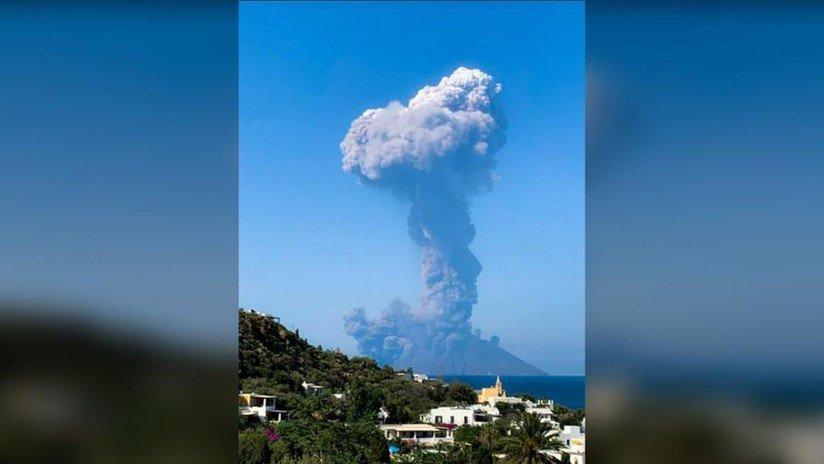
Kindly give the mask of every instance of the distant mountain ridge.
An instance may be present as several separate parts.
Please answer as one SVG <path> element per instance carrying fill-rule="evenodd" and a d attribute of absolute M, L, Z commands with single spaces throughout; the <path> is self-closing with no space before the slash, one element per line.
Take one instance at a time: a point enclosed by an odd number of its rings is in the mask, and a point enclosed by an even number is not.
<path fill-rule="evenodd" d="M 470 335 L 464 340 L 465 346 L 450 355 L 449 359 L 435 359 L 426 352 L 414 353 L 401 357 L 393 364 L 396 369 L 411 367 L 418 372 L 425 372 L 436 375 L 482 375 L 489 374 L 512 375 L 548 375 L 545 371 L 525 361 L 497 345 L 474 335 Z"/>

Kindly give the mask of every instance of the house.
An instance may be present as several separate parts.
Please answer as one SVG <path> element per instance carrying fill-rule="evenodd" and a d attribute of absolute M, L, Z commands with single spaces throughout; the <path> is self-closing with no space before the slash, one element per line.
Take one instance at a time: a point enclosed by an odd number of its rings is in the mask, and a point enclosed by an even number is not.
<path fill-rule="evenodd" d="M 274 396 L 240 392 L 239 395 L 239 415 L 244 416 L 256 416 L 263 421 L 270 421 L 279 422 L 285 418 L 287 411 L 277 408 L 276 401 Z"/>
<path fill-rule="evenodd" d="M 518 404 L 522 404 L 527 408 L 531 403 L 519 397 L 512 397 L 504 396 L 502 397 L 490 397 L 488 401 L 489 404 L 494 405 L 500 403 L 506 403 L 511 405 Z"/>
<path fill-rule="evenodd" d="M 575 439 L 573 443 L 562 451 L 569 456 L 569 460 L 570 464 L 585 464 L 585 439 Z"/>
<path fill-rule="evenodd" d="M 301 383 L 305 393 L 308 395 L 317 394 L 321 393 L 325 387 L 304 381 Z"/>
<path fill-rule="evenodd" d="M 387 440 L 399 439 L 412 444 L 416 444 L 424 446 L 434 446 L 440 443 L 453 443 L 452 429 L 445 427 L 439 427 L 429 424 L 381 424 L 379 427 Z"/>
<path fill-rule="evenodd" d="M 491 411 L 495 408 L 489 408 L 482 405 L 472 405 L 474 406 L 452 407 L 440 407 L 431 409 L 429 413 L 423 414 L 421 417 L 422 422 L 433 424 L 448 424 L 457 426 L 466 425 L 474 426 L 481 425 L 495 420 L 497 415 L 497 410 Z"/>
<path fill-rule="evenodd" d="M 381 406 L 378 412 L 377 413 L 377 418 L 379 423 L 384 424 L 387 422 L 390 417 L 390 415 L 387 409 L 382 406 Z"/>
<path fill-rule="evenodd" d="M 561 442 L 568 446 L 573 442 L 577 440 L 585 439 L 585 433 L 582 432 L 579 426 L 564 426 L 563 430 L 559 433 L 558 438 Z"/>
<path fill-rule="evenodd" d="M 565 426 L 558 436 L 558 439 L 566 446 L 562 451 L 569 456 L 570 463 L 575 464 L 585 464 L 585 433 L 581 431 L 581 428 L 577 426 Z"/>
<path fill-rule="evenodd" d="M 557 428 L 559 424 L 553 419 L 554 412 L 553 407 L 554 405 L 552 401 L 543 401 L 538 403 L 526 402 L 525 412 L 538 415 L 542 422 L 551 424 L 553 428 Z"/>
<path fill-rule="evenodd" d="M 403 377 L 404 380 L 413 381 L 421 383 L 430 379 L 426 374 L 421 374 L 415 373 L 410 370 L 402 372 L 398 372 L 396 375 L 399 377 Z"/>
<path fill-rule="evenodd" d="M 241 307 L 241 311 L 244 312 L 251 314 L 259 315 L 267 318 L 277 323 L 280 323 L 281 319 L 280 317 L 276 316 L 272 316 L 260 311 L 252 309 L 247 310 L 242 308 Z"/>

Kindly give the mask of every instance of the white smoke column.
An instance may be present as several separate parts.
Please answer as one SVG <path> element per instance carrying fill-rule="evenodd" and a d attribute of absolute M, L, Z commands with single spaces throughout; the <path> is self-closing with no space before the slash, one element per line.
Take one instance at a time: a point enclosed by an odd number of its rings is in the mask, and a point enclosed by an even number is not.
<path fill-rule="evenodd" d="M 468 247 L 476 235 L 468 211 L 468 200 L 471 195 L 491 189 L 494 182 L 495 153 L 505 144 L 506 121 L 498 99 L 502 87 L 481 70 L 460 67 L 436 85 L 424 87 L 405 105 L 395 100 L 382 108 L 367 110 L 354 121 L 341 144 L 343 171 L 357 175 L 361 183 L 387 189 L 408 199 L 411 204 L 408 226 L 410 237 L 422 250 L 422 292 L 419 306 L 412 312 L 401 302 L 393 302 L 378 321 L 367 321 L 362 310 L 356 310 L 346 319 L 347 331 L 358 339 L 361 351 L 389 364 L 415 350 L 433 355 L 447 355 L 460 347 L 462 340 L 471 335 L 470 315 L 477 298 L 476 280 L 481 270 L 480 264 Z"/>

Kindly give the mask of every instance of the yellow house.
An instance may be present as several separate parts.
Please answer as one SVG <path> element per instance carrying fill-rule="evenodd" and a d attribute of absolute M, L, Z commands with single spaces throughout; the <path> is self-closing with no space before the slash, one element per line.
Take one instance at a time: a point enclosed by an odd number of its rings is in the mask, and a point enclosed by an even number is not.
<path fill-rule="evenodd" d="M 497 376 L 494 386 L 486 388 L 482 388 L 481 392 L 478 396 L 478 403 L 486 403 L 493 399 L 502 398 L 506 398 L 506 392 L 503 388 L 503 386 L 499 376 Z"/>

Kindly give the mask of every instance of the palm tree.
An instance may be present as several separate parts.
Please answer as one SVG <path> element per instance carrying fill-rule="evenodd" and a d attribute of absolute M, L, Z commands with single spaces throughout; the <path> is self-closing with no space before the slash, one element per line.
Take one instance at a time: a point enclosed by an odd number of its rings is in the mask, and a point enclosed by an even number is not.
<path fill-rule="evenodd" d="M 511 434 L 502 440 L 503 450 L 506 454 L 505 462 L 515 464 L 539 464 L 556 463 L 561 462 L 544 452 L 559 450 L 563 445 L 554 435 L 558 432 L 553 430 L 550 424 L 542 422 L 538 416 L 530 413 L 526 413 L 519 416 L 513 423 Z"/>

